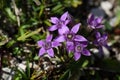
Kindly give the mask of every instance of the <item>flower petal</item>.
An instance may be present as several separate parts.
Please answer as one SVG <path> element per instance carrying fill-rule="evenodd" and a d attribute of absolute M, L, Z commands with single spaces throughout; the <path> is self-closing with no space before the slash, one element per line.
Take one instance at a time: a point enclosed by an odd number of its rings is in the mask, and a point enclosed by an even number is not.
<path fill-rule="evenodd" d="M 101 36 L 102 35 L 98 32 L 96 32 L 95 36 L 97 37 L 95 38 L 100 38 Z"/>
<path fill-rule="evenodd" d="M 50 21 L 54 24 L 57 24 L 59 20 L 57 17 L 51 17 Z"/>
<path fill-rule="evenodd" d="M 107 40 L 108 37 L 107 34 L 105 34 L 101 37 L 105 40 Z"/>
<path fill-rule="evenodd" d="M 80 35 L 76 35 L 74 40 L 77 41 L 86 42 L 87 40 L 87 39 Z"/>
<path fill-rule="evenodd" d="M 71 30 L 73 33 L 77 33 L 79 29 L 81 24 L 79 23 L 74 26 L 73 27 Z"/>
<path fill-rule="evenodd" d="M 64 42 L 65 40 L 64 36 L 62 35 L 58 37 L 53 41 L 60 42 Z"/>
<path fill-rule="evenodd" d="M 66 45 L 66 47 L 68 52 L 73 52 L 74 50 L 74 43 L 72 42 L 68 42 L 67 40 Z"/>
<path fill-rule="evenodd" d="M 70 21 L 71 20 L 66 20 L 64 24 L 67 25 Z"/>
<path fill-rule="evenodd" d="M 53 36 L 52 33 L 51 35 L 49 35 L 46 37 L 46 41 L 51 41 Z"/>
<path fill-rule="evenodd" d="M 48 55 L 52 57 L 54 57 L 54 52 L 52 48 L 48 50 L 47 51 Z"/>
<path fill-rule="evenodd" d="M 95 21 L 97 24 L 101 24 L 103 18 L 101 17 L 99 17 L 95 19 Z"/>
<path fill-rule="evenodd" d="M 97 25 L 96 28 L 103 28 L 105 26 L 103 25 Z"/>
<path fill-rule="evenodd" d="M 92 20 L 93 22 L 95 18 L 93 14 L 90 14 L 87 20 L 87 23 L 90 24 L 92 23 Z"/>
<path fill-rule="evenodd" d="M 59 34 L 62 35 L 70 30 L 69 29 L 68 27 L 64 25 L 63 27 L 62 25 L 62 27 L 58 29 Z"/>
<path fill-rule="evenodd" d="M 82 51 L 82 54 L 86 56 L 90 56 L 91 54 L 89 50 L 85 49 Z"/>
<path fill-rule="evenodd" d="M 76 62 L 81 56 L 81 53 L 79 53 L 75 52 L 74 54 L 74 58 Z"/>
<path fill-rule="evenodd" d="M 57 25 L 54 25 L 48 28 L 50 29 L 47 30 L 51 31 L 54 31 L 58 29 Z"/>
<path fill-rule="evenodd" d="M 60 45 L 60 43 L 56 41 L 53 41 L 52 43 L 52 47 L 56 47 Z"/>
<path fill-rule="evenodd" d="M 44 45 L 44 41 L 42 40 L 41 40 L 37 42 L 38 46 L 41 47 Z"/>
<path fill-rule="evenodd" d="M 46 50 L 42 47 L 39 51 L 39 56 L 42 56 L 45 52 L 46 54 Z"/>
<path fill-rule="evenodd" d="M 65 21 L 68 15 L 68 12 L 66 12 L 61 16 L 60 20 L 62 21 Z"/>

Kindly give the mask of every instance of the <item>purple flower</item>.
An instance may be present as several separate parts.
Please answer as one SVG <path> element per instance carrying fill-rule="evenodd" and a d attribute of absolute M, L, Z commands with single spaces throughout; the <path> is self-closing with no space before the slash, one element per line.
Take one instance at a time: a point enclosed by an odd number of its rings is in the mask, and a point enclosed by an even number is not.
<path fill-rule="evenodd" d="M 95 39 L 94 44 L 97 46 L 103 46 L 107 45 L 107 37 L 108 39 L 107 34 L 103 34 L 102 36 L 99 32 L 96 32 L 96 36 L 95 34 L 96 38 L 96 41 Z"/>
<path fill-rule="evenodd" d="M 67 31 L 62 35 L 61 35 L 54 40 L 58 42 L 62 42 L 66 41 L 66 46 L 68 51 L 72 51 L 73 49 L 74 48 L 70 45 L 74 44 L 74 41 L 83 42 L 87 43 L 87 39 L 80 35 L 76 35 L 76 34 L 78 31 L 80 27 L 80 23 L 79 23 L 75 25 L 74 25 L 72 29 L 71 30 L 67 29 L 69 30 Z"/>
<path fill-rule="evenodd" d="M 90 56 L 92 54 L 89 52 L 90 51 L 86 49 L 87 45 L 83 43 L 77 42 L 75 42 L 74 51 L 74 58 L 76 61 L 81 57 L 81 53 L 82 54 L 86 56 Z"/>
<path fill-rule="evenodd" d="M 50 21 L 55 25 L 52 25 L 49 29 L 49 31 L 54 31 L 58 29 L 59 34 L 61 34 L 65 33 L 68 29 L 68 27 L 66 26 L 70 21 L 68 18 L 68 14 L 69 16 L 68 12 L 65 12 L 60 18 L 59 20 L 57 17 L 51 17 L 51 20 Z"/>
<path fill-rule="evenodd" d="M 42 40 L 38 41 L 38 46 L 42 47 L 41 48 L 39 51 L 39 56 L 41 56 L 45 53 L 49 53 L 47 54 L 52 57 L 54 56 L 54 52 L 52 48 L 56 47 L 60 45 L 59 42 L 53 41 L 51 41 L 53 36 L 52 35 L 48 35 L 50 36 L 47 36 L 46 40 Z"/>
<path fill-rule="evenodd" d="M 88 19 L 87 22 L 89 27 L 93 29 L 96 29 L 104 27 L 104 25 L 102 23 L 102 18 L 100 17 L 94 18 L 96 17 L 92 14 L 90 14 Z"/>
<path fill-rule="evenodd" d="M 96 39 L 93 43 L 97 46 L 99 47 L 99 52 L 102 53 L 103 53 L 102 46 L 107 47 L 105 48 L 109 48 L 109 46 L 107 44 L 107 38 L 108 38 L 107 34 L 104 34 L 102 35 L 98 32 L 97 31 L 95 37 L 96 35 Z"/>
<path fill-rule="evenodd" d="M 86 49 L 87 45 L 85 42 L 87 41 L 84 42 L 73 42 L 75 43 L 69 42 L 69 43 L 67 47 L 67 49 L 71 49 L 69 50 L 74 53 L 74 58 L 76 61 L 81 57 L 81 53 L 82 54 L 86 56 L 90 56 L 91 55 L 89 51 L 89 50 Z"/>
<path fill-rule="evenodd" d="M 84 41 L 82 40 L 87 41 L 84 37 L 80 35 L 76 35 L 76 34 L 78 31 L 80 27 L 80 23 L 79 23 L 75 25 L 74 25 L 72 29 L 70 31 L 69 29 L 62 35 L 61 35 L 55 39 L 55 41 L 62 42 L 67 41 L 67 42 L 80 41 Z"/>

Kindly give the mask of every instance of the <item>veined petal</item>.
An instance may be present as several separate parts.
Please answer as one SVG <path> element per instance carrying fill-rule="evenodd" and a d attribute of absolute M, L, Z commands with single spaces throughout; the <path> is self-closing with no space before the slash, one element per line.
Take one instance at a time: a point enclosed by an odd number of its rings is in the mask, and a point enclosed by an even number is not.
<path fill-rule="evenodd" d="M 89 50 L 85 49 L 82 51 L 82 54 L 86 56 L 90 56 L 91 54 Z"/>
<path fill-rule="evenodd" d="M 62 27 L 58 29 L 59 34 L 62 35 L 70 30 L 69 29 L 68 27 L 64 25 L 63 27 L 62 25 Z"/>
<path fill-rule="evenodd" d="M 52 33 L 51 35 L 49 35 L 46 37 L 46 41 L 51 41 L 53 36 Z"/>
<path fill-rule="evenodd" d="M 79 29 L 81 24 L 79 23 L 74 26 L 73 27 L 71 30 L 73 33 L 77 33 Z"/>
<path fill-rule="evenodd" d="M 87 39 L 80 35 L 76 35 L 74 40 L 76 41 L 80 41 L 83 42 L 87 41 Z"/>
<path fill-rule="evenodd" d="M 75 62 L 76 61 L 81 57 L 81 53 L 75 52 L 74 55 Z"/>
<path fill-rule="evenodd" d="M 50 21 L 54 24 L 57 24 L 59 20 L 57 17 L 51 17 Z"/>
<path fill-rule="evenodd" d="M 73 42 L 68 42 L 67 40 L 66 45 L 67 51 L 72 52 L 74 51 L 74 47 L 75 47 Z"/>
<path fill-rule="evenodd" d="M 61 16 L 60 20 L 62 21 L 65 21 L 68 15 L 68 12 L 66 12 Z"/>
<path fill-rule="evenodd" d="M 50 29 L 47 30 L 51 31 L 54 31 L 58 29 L 57 25 L 54 25 L 48 28 Z"/>
<path fill-rule="evenodd" d="M 39 51 L 39 56 L 42 56 L 45 52 L 46 54 L 46 50 L 42 47 Z"/>
<path fill-rule="evenodd" d="M 67 25 L 70 21 L 71 20 L 66 20 L 64 24 Z"/>
<path fill-rule="evenodd" d="M 60 43 L 56 41 L 53 41 L 52 43 L 52 47 L 56 47 L 60 45 Z"/>
<path fill-rule="evenodd" d="M 42 40 L 41 40 L 37 42 L 38 46 L 41 47 L 44 45 L 44 41 Z"/>
<path fill-rule="evenodd" d="M 64 42 L 65 41 L 65 37 L 62 35 L 58 37 L 53 41 L 60 42 Z"/>
<path fill-rule="evenodd" d="M 52 57 L 54 57 L 54 52 L 52 48 L 48 50 L 47 51 L 48 55 Z"/>

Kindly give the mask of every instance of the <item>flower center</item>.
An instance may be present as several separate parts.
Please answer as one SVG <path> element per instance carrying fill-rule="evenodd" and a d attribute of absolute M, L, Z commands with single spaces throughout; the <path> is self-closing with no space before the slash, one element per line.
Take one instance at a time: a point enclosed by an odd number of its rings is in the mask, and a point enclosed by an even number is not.
<path fill-rule="evenodd" d="M 79 45 L 78 44 L 75 48 L 76 53 L 77 52 L 81 52 L 82 51 L 82 47 Z"/>
<path fill-rule="evenodd" d="M 45 42 L 44 47 L 46 50 L 50 49 L 52 45 L 51 42 Z"/>
<path fill-rule="evenodd" d="M 62 21 L 59 21 L 57 26 L 59 27 L 57 28 L 61 28 L 63 23 Z"/>
<path fill-rule="evenodd" d="M 68 39 L 72 39 L 73 35 L 72 34 L 68 34 L 67 37 Z"/>
<path fill-rule="evenodd" d="M 67 40 L 72 41 L 73 40 L 74 36 L 73 34 L 67 34 Z"/>

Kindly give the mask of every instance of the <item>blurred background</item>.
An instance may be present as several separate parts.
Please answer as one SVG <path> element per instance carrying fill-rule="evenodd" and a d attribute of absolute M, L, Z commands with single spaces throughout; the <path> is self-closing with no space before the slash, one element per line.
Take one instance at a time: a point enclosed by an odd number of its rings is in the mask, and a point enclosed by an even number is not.
<path fill-rule="evenodd" d="M 0 67 L 0 75 L 1 80 L 120 80 L 120 0 L 0 0 L 0 62 L 1 60 Z M 45 39 L 47 33 L 48 33 L 47 29 L 51 26 L 50 20 L 49 22 L 50 17 L 54 16 L 59 17 L 67 10 L 76 23 L 80 22 L 82 23 L 82 27 L 86 28 L 87 26 L 87 19 L 89 14 L 91 13 L 99 17 L 103 17 L 103 22 L 105 26 L 104 28 L 104 32 L 108 33 L 108 44 L 111 48 L 111 50 L 107 50 L 106 48 L 103 49 L 104 53 L 104 57 L 95 56 L 87 57 L 87 61 L 84 56 L 77 62 L 73 61 L 66 65 L 67 61 L 62 61 L 64 62 L 54 59 L 56 58 L 50 59 L 47 55 L 43 57 L 39 58 L 38 55 L 39 48 L 36 44 L 38 40 Z M 93 53 L 97 53 L 98 49 L 93 49 Z M 68 66 L 73 66 L 71 67 Z"/>

